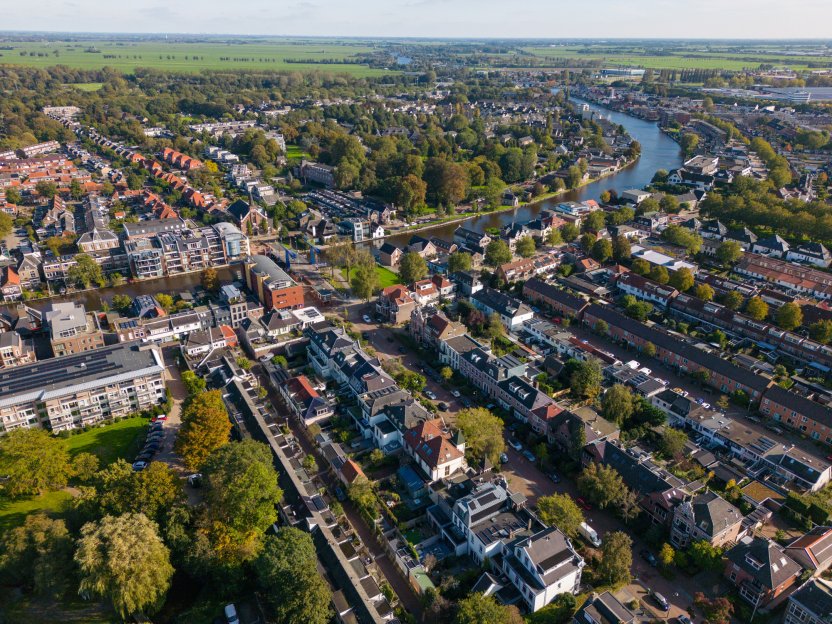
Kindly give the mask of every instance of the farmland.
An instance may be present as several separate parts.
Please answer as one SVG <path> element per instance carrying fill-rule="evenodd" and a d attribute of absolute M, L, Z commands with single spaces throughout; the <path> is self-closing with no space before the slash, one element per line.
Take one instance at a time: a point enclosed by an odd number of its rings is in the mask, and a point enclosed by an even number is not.
<path fill-rule="evenodd" d="M 796 70 L 806 69 L 810 63 L 832 68 L 832 58 L 799 54 L 789 55 L 763 51 L 738 53 L 733 51 L 695 49 L 682 47 L 665 50 L 651 54 L 649 49 L 641 48 L 625 48 L 615 51 L 607 47 L 593 46 L 552 46 L 548 47 L 529 47 L 522 50 L 541 58 L 588 61 L 600 61 L 604 64 L 612 66 L 627 66 L 657 69 L 719 69 L 735 71 L 758 67 L 761 63 L 786 66 Z"/>
<path fill-rule="evenodd" d="M 24 41 L 0 42 L 0 63 L 42 67 L 61 65 L 82 69 L 99 69 L 107 66 L 130 74 L 137 68 L 149 68 L 188 73 L 210 70 L 318 71 L 328 73 L 343 73 L 360 77 L 380 76 L 388 72 L 357 63 L 352 57 L 358 54 L 373 51 L 369 46 L 333 41 L 296 41 L 292 42 L 257 39 L 245 39 L 225 42 L 220 40 L 176 42 L 121 39 L 117 40 L 51 41 L 36 42 Z"/>

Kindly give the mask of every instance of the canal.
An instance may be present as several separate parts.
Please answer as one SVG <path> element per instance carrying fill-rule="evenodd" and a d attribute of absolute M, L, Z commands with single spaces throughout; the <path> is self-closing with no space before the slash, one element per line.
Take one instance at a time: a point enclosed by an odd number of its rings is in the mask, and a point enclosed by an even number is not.
<path fill-rule="evenodd" d="M 589 103 L 591 108 L 616 124 L 624 126 L 631 136 L 641 144 L 641 157 L 632 165 L 613 175 L 600 179 L 581 188 L 547 200 L 520 207 L 515 210 L 470 217 L 467 221 L 441 225 L 417 233 L 428 238 L 433 236 L 450 241 L 456 228 L 462 225 L 480 233 L 489 228 L 498 228 L 513 222 L 526 222 L 534 219 L 541 210 L 553 207 L 565 201 L 580 201 L 598 198 L 603 191 L 612 188 L 622 191 L 633 188 L 641 188 L 650 182 L 658 169 L 670 170 L 679 167 L 683 162 L 678 144 L 661 132 L 656 123 L 643 120 Z M 390 237 L 384 240 L 400 247 L 406 246 L 413 233 L 404 233 Z M 576 98 L 572 99 L 579 104 L 586 103 Z"/>

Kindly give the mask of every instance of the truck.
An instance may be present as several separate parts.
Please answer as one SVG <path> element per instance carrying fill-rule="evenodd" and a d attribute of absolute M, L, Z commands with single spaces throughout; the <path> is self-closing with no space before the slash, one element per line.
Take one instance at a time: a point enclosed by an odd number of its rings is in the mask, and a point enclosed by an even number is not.
<path fill-rule="evenodd" d="M 585 522 L 582 522 L 579 526 L 579 532 L 582 537 L 595 547 L 601 547 L 601 540 L 598 535 L 596 531 L 589 525 Z"/>

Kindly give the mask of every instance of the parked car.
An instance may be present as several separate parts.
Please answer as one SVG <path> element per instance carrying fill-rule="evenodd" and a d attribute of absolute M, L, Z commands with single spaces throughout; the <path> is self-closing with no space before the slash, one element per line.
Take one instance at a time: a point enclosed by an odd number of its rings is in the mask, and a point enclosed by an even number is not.
<path fill-rule="evenodd" d="M 226 620 L 227 624 L 239 624 L 240 621 L 237 614 L 235 604 L 228 604 L 224 609 L 224 613 Z"/>
<path fill-rule="evenodd" d="M 153 453 L 145 451 L 143 451 L 135 458 L 135 463 L 145 462 L 145 464 L 151 460 L 153 456 Z"/>
<path fill-rule="evenodd" d="M 448 411 L 449 407 L 449 405 L 448 404 L 444 402 L 439 402 L 438 405 L 439 410 L 444 411 Z"/>
<path fill-rule="evenodd" d="M 590 525 L 585 522 L 581 522 L 578 530 L 581 536 L 585 539 L 596 548 L 600 547 L 602 543 L 600 538 L 597 533 Z"/>
<path fill-rule="evenodd" d="M 523 453 L 522 454 L 527 460 L 531 462 L 535 462 L 536 460 L 536 456 L 529 450 L 525 450 L 521 452 Z"/>
<path fill-rule="evenodd" d="M 363 322 L 368 324 L 372 322 L 372 320 L 370 316 L 365 314 L 362 317 Z"/>
<path fill-rule="evenodd" d="M 338 486 L 335 491 L 336 498 L 340 501 L 343 501 L 347 498 L 346 493 L 342 487 Z"/>
<path fill-rule="evenodd" d="M 557 473 L 553 471 L 550 475 L 551 480 L 555 483 L 560 483 L 561 479 Z"/>
<path fill-rule="evenodd" d="M 670 607 L 669 603 L 665 597 L 661 594 L 652 590 L 652 595 L 655 601 L 660 607 L 663 611 L 668 611 Z"/>
<path fill-rule="evenodd" d="M 474 404 L 466 397 L 461 397 L 459 400 L 463 407 L 468 408 L 469 408 Z"/>
<path fill-rule="evenodd" d="M 678 623 L 681 624 L 693 624 L 692 620 L 685 614 L 680 614 L 677 618 Z"/>
<path fill-rule="evenodd" d="M 500 462 L 503 463 L 507 463 L 509 459 L 507 454 L 505 453 L 501 453 L 500 458 Z"/>
<path fill-rule="evenodd" d="M 436 394 L 431 391 L 426 389 L 423 392 L 425 396 L 432 400 L 436 400 L 437 398 Z"/>
<path fill-rule="evenodd" d="M 364 340 L 369 341 L 371 340 L 371 336 L 369 332 L 366 331 L 361 333 L 361 335 Z"/>
<path fill-rule="evenodd" d="M 163 422 L 167 420 L 168 416 L 165 414 L 161 414 L 152 418 L 151 421 L 152 423 L 159 422 Z"/>
<path fill-rule="evenodd" d="M 592 510 L 592 506 L 583 498 L 579 497 L 575 499 L 576 503 L 584 510 L 586 511 L 590 511 Z"/>
<path fill-rule="evenodd" d="M 656 558 L 650 551 L 646 549 L 642 549 L 640 552 L 640 556 L 651 566 L 655 567 L 659 564 Z"/>
<path fill-rule="evenodd" d="M 518 452 L 522 452 L 523 448 L 522 444 L 517 440 L 513 438 L 509 440 L 509 444 L 514 450 Z"/>
<path fill-rule="evenodd" d="M 136 471 L 140 471 L 147 467 L 148 463 L 147 461 L 140 460 L 136 460 L 132 465 L 133 470 Z"/>
<path fill-rule="evenodd" d="M 158 452 L 162 445 L 161 441 L 157 440 L 153 440 L 145 444 L 144 449 L 145 451 Z"/>
<path fill-rule="evenodd" d="M 453 396 L 456 398 L 460 398 L 461 394 L 458 390 L 455 389 L 451 391 L 452 396 Z"/>

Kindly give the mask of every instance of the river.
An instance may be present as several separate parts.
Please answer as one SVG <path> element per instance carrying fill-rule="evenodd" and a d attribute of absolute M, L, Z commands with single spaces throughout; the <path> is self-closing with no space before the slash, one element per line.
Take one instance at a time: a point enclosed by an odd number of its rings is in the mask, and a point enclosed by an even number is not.
<path fill-rule="evenodd" d="M 452 240 L 455 229 L 461 225 L 481 233 L 490 228 L 498 228 L 513 222 L 526 222 L 534 219 L 542 209 L 551 208 L 565 201 L 581 201 L 589 199 L 597 199 L 604 190 L 615 188 L 620 191 L 635 188 L 641 188 L 650 182 L 658 169 L 671 170 L 682 165 L 682 157 L 678 144 L 661 132 L 656 123 L 643 120 L 589 103 L 591 108 L 617 124 L 624 126 L 631 136 L 641 144 L 641 156 L 634 164 L 616 173 L 554 198 L 520 207 L 515 210 L 474 216 L 465 221 L 441 225 L 418 232 L 419 236 L 434 236 L 446 240 Z M 389 237 L 385 241 L 401 247 L 406 245 L 414 233 L 403 233 Z M 573 102 L 581 104 L 587 103 L 574 97 Z"/>

